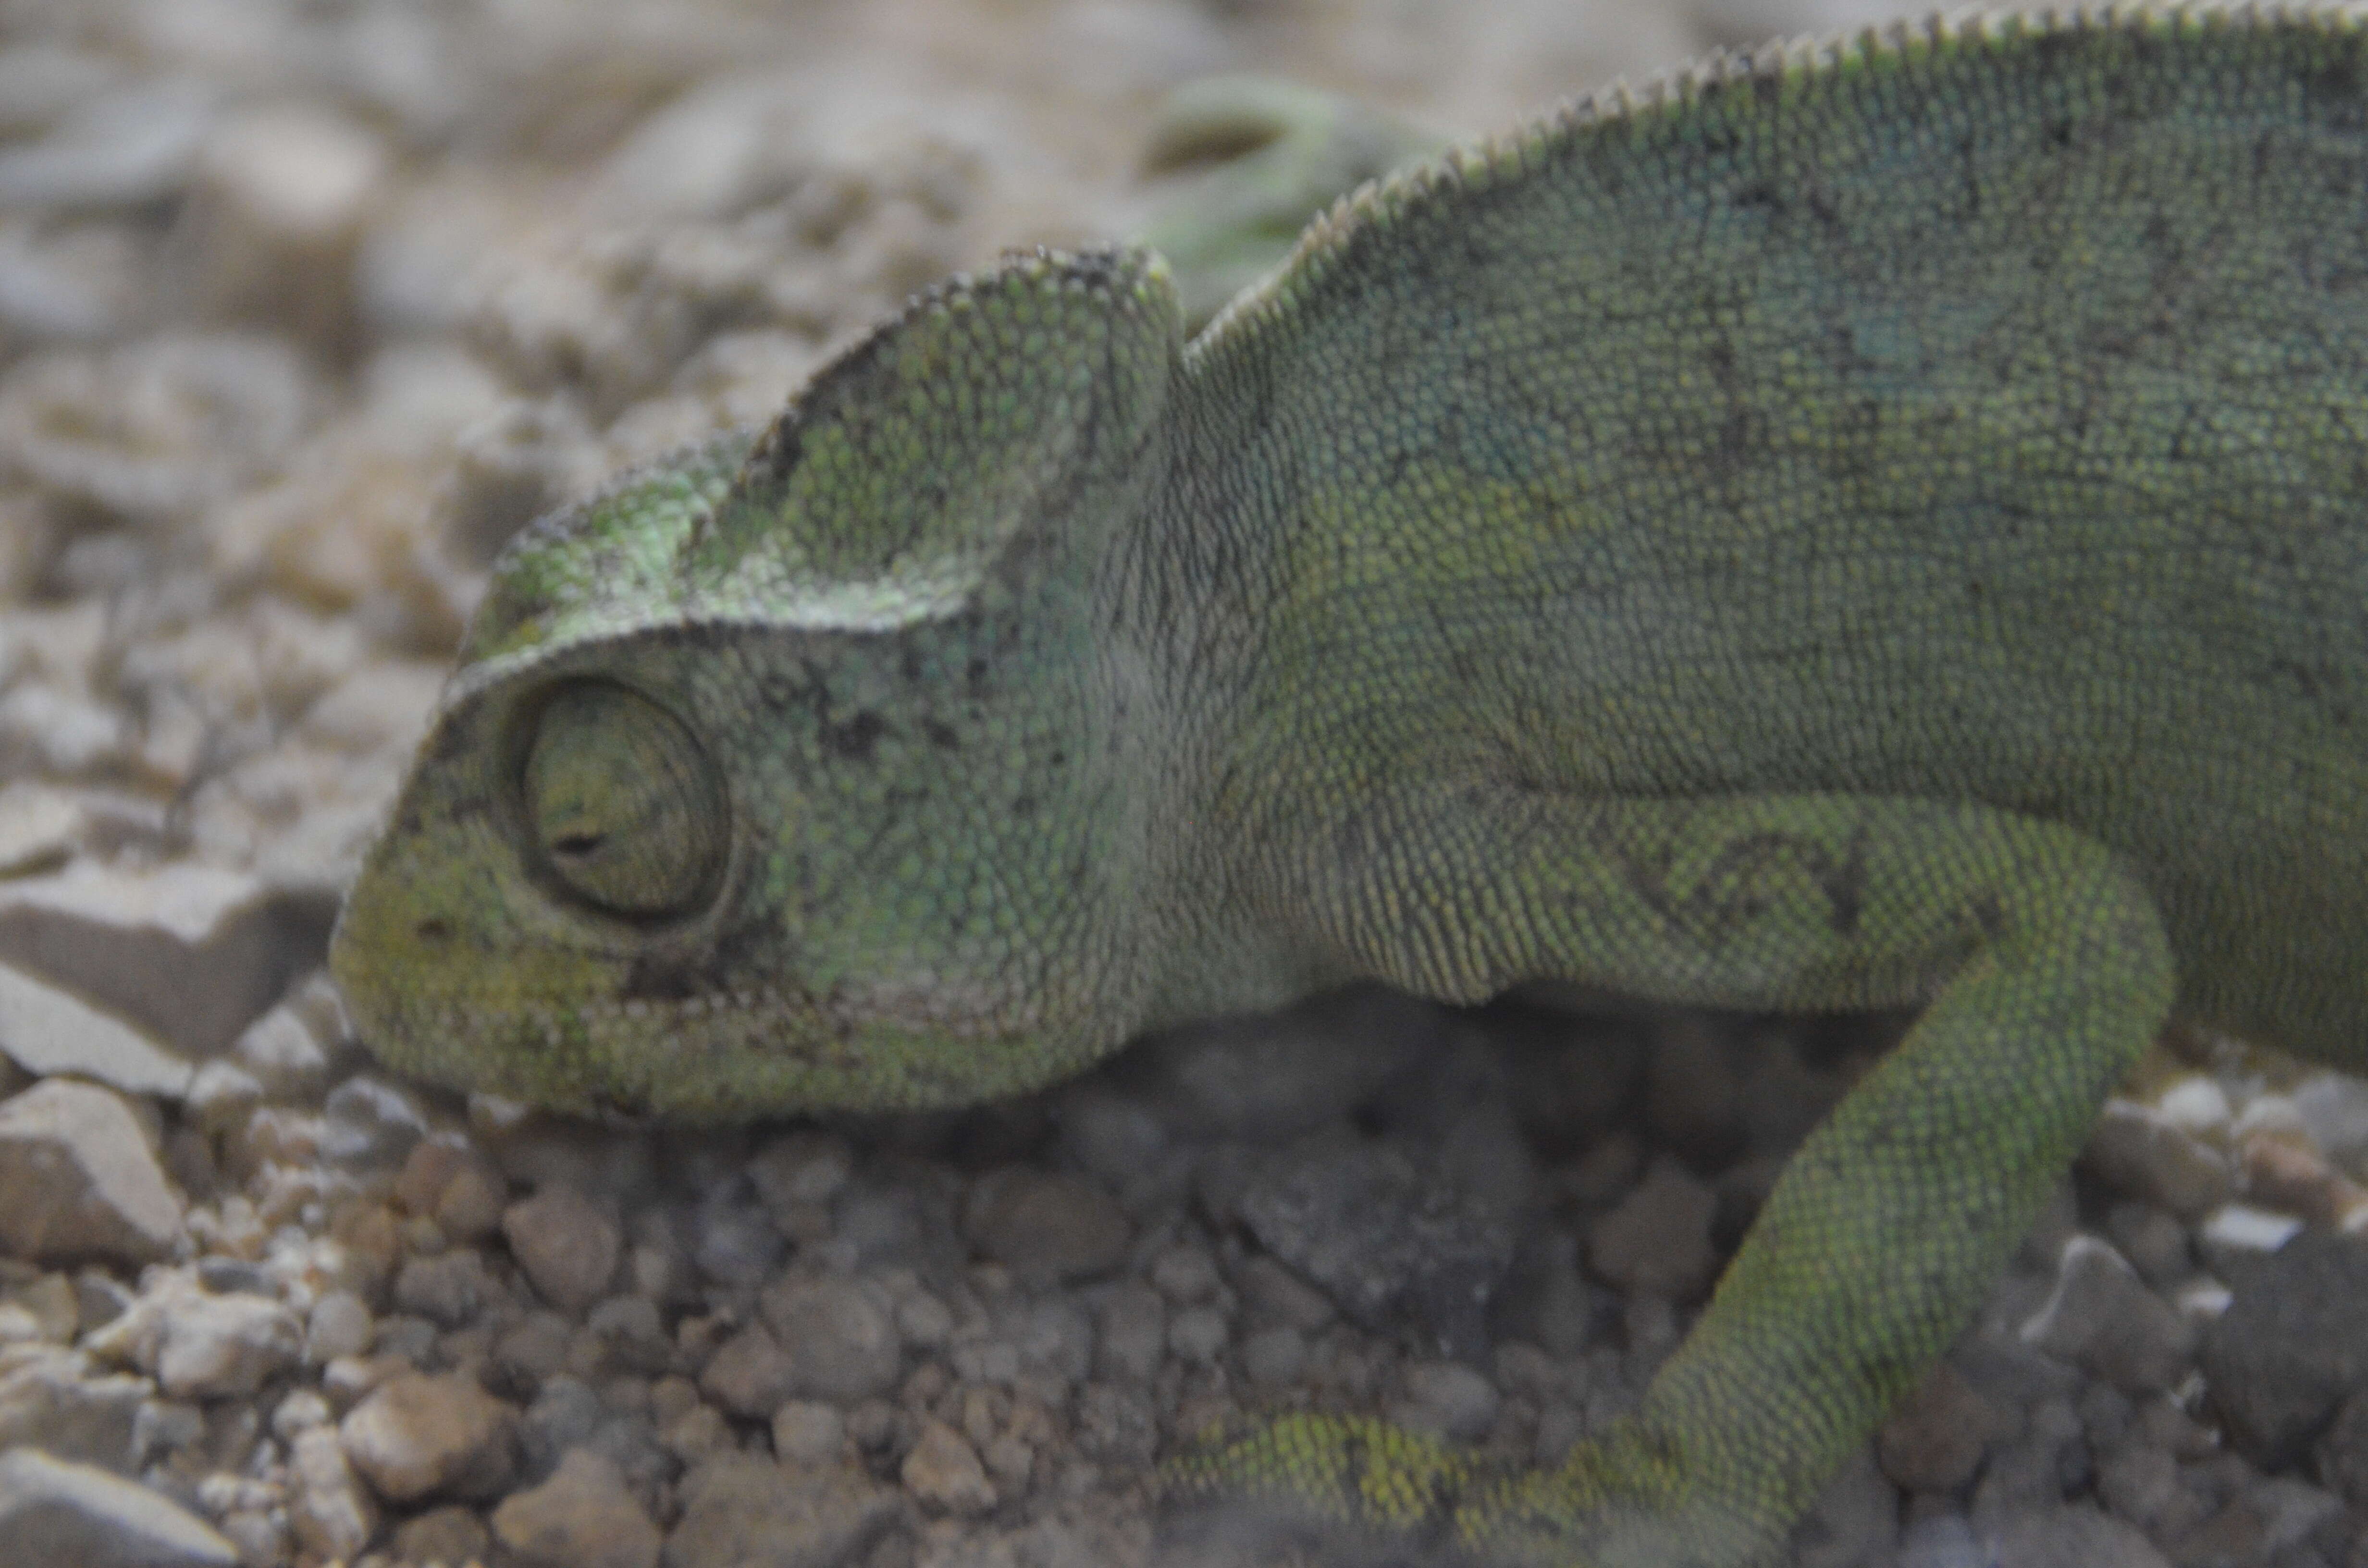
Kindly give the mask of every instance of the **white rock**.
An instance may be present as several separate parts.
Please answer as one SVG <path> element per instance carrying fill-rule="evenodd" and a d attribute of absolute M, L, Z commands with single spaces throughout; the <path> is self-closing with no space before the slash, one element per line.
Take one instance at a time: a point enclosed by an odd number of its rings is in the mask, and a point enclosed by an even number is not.
<path fill-rule="evenodd" d="M 62 776 L 85 775 L 122 761 L 129 754 L 127 716 L 120 710 L 42 680 L 22 680 L 0 697 L 0 764 L 12 771 L 40 769 Z"/>
<path fill-rule="evenodd" d="M 188 1094 L 196 1066 L 144 1031 L 12 965 L 0 962 L 0 1051 L 35 1077 L 69 1074 L 93 1079 L 127 1093 L 178 1099 Z"/>
<path fill-rule="evenodd" d="M 149 202 L 176 192 L 187 176 L 211 108 L 211 91 L 186 78 L 130 85 L 78 104 L 39 140 L 0 152 L 0 208 L 48 205 L 73 208 L 110 207 Z"/>
<path fill-rule="evenodd" d="M 22 1444 L 37 1445 L 56 1458 L 80 1460 L 120 1471 L 132 1465 L 131 1433 L 140 1405 L 154 1391 L 145 1378 L 98 1372 L 88 1356 L 57 1348 L 30 1354 L 16 1352 L 0 1378 L 0 1452 Z"/>
<path fill-rule="evenodd" d="M 2295 1087 L 2293 1097 L 2296 1112 L 2317 1145 L 2331 1160 L 2357 1176 L 2368 1173 L 2368 1085 L 2349 1074 L 2328 1073 L 2315 1075 Z"/>
<path fill-rule="evenodd" d="M 639 214 L 666 218 L 724 217 L 788 188 L 812 159 L 812 137 L 806 133 L 812 94 L 800 92 L 794 77 L 722 76 L 678 98 L 644 119 L 609 156 L 602 177 L 613 199 Z"/>
<path fill-rule="evenodd" d="M 2207 1267 L 2225 1280 L 2277 1251 L 2304 1228 L 2304 1221 L 2293 1216 L 2238 1203 L 2226 1203 L 2208 1213 L 2196 1229 L 2196 1249 Z"/>
<path fill-rule="evenodd" d="M 297 1433 L 290 1446 L 290 1489 L 287 1507 L 290 1528 L 303 1546 L 325 1558 L 347 1561 L 361 1551 L 376 1532 L 379 1516 L 374 1501 L 352 1471 L 336 1428 L 323 1424 Z"/>
<path fill-rule="evenodd" d="M 458 433 L 449 472 L 432 504 L 439 531 L 456 557 L 481 566 L 490 562 L 508 539 L 541 513 L 581 494 L 598 483 L 602 458 L 580 411 L 568 398 L 510 399 Z"/>
<path fill-rule="evenodd" d="M 0 1105 L 0 1246 L 17 1257 L 39 1259 L 103 1258 L 134 1266 L 168 1256 L 181 1234 L 184 1204 L 167 1182 L 139 1121 L 122 1099 L 105 1087 L 51 1078 Z"/>
<path fill-rule="evenodd" d="M 231 1056 L 255 1080 L 264 1096 L 284 1104 L 318 1100 L 326 1092 L 333 1064 L 330 1051 L 301 1008 L 287 1003 L 268 1009 L 237 1036 Z"/>
<path fill-rule="evenodd" d="M 0 885 L 0 960 L 47 977 L 134 1020 L 189 1057 L 219 1053 L 324 951 L 329 910 L 283 897 L 257 878 L 194 864 L 176 863 L 142 874 L 79 862 L 58 875 Z"/>
<path fill-rule="evenodd" d="M 88 811 L 76 797 L 66 791 L 20 780 L 0 789 L 0 877 L 15 878 L 54 871 L 69 861 L 88 830 Z M 28 525 L 12 514 L 0 523 L 0 533 L 16 533 Z"/>
<path fill-rule="evenodd" d="M 2310 1138 L 2310 1129 L 2294 1097 L 2283 1092 L 2264 1092 L 2253 1096 L 2231 1124 L 2227 1135 L 2231 1143 L 2239 1146 L 2258 1135 Z"/>
<path fill-rule="evenodd" d="M 290 343 L 260 335 L 167 333 L 97 352 L 52 352 L 18 364 L 0 385 L 0 451 L 11 465 L 63 496 L 131 521 L 167 528 L 240 490 L 279 462 L 310 423 L 316 396 L 312 371 Z"/>
<path fill-rule="evenodd" d="M 211 1139 L 222 1140 L 241 1131 L 264 1098 L 263 1085 L 253 1074 L 228 1058 L 216 1058 L 195 1070 L 181 1105 L 189 1131 Z"/>
<path fill-rule="evenodd" d="M 43 129 L 93 99 L 121 85 L 125 64 L 110 55 L 45 41 L 28 41 L 0 51 L 0 124 L 12 138 Z"/>
<path fill-rule="evenodd" d="M 387 659 L 370 662 L 348 674 L 307 710 L 299 726 L 302 734 L 332 750 L 358 757 L 396 752 L 407 756 L 425 731 L 446 672 L 438 661 Z"/>
<path fill-rule="evenodd" d="M 166 1393 L 182 1398 L 252 1397 L 267 1381 L 294 1367 L 301 1357 L 304 1335 L 294 1312 L 276 1300 L 239 1290 L 222 1295 L 200 1294 L 166 1316 L 156 1362 L 156 1377 Z"/>
<path fill-rule="evenodd" d="M 337 1358 L 361 1355 L 368 1350 L 376 1326 L 367 1301 L 351 1290 L 335 1290 L 323 1294 L 313 1304 L 309 1314 L 304 1349 L 306 1362 L 321 1366 Z"/>
<path fill-rule="evenodd" d="M 499 1494 L 516 1467 L 518 1417 L 515 1409 L 490 1395 L 466 1372 L 430 1377 L 404 1372 L 378 1386 L 342 1420 L 339 1430 L 347 1456 L 383 1499 L 408 1504 L 442 1492 L 477 1497 Z"/>
<path fill-rule="evenodd" d="M 0 1456 L 0 1536 L 13 1562 L 77 1568 L 237 1568 L 240 1554 L 228 1540 L 162 1494 L 97 1467 L 57 1460 L 33 1448 L 18 1448 Z"/>
<path fill-rule="evenodd" d="M 221 312 L 270 319 L 311 340 L 335 346 L 345 336 L 352 310 L 352 256 L 370 198 L 384 177 L 387 157 L 377 138 L 352 121 L 316 109 L 277 106 L 235 111 L 212 128 L 199 149 L 186 222 L 196 242 L 198 283 L 207 304 Z"/>
<path fill-rule="evenodd" d="M 2200 1073 L 2180 1078 L 2155 1098 L 2155 1109 L 2172 1125 L 2192 1135 L 2209 1139 L 2226 1135 L 2234 1114 L 2225 1089 L 2213 1078 Z"/>

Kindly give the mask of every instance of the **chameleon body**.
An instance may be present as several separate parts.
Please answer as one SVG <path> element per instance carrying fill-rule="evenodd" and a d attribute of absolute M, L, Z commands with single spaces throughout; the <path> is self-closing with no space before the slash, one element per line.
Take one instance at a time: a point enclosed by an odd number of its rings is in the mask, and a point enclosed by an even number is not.
<path fill-rule="evenodd" d="M 2163 13 L 1959 23 L 1713 65 L 1369 186 L 1188 347 L 1162 264 L 1142 252 L 1028 258 L 932 291 L 817 378 L 775 426 L 643 470 L 521 537 L 499 568 L 421 758 L 346 908 L 333 962 L 363 1034 L 395 1066 L 552 1106 L 699 1119 L 970 1101 L 1055 1080 L 1157 1021 L 1272 1004 L 1352 975 L 1461 1002 L 1547 975 L 1678 1001 L 1768 1009 L 1920 1006 L 1914 1028 L 1803 1144 L 1693 1328 L 1629 1420 L 1548 1471 L 1497 1476 L 1379 1424 L 1297 1416 L 1180 1462 L 1174 1476 L 1541 1562 L 1725 1564 L 1759 1557 L 1967 1318 L 2077 1151 L 2100 1103 L 2172 1011 L 2359 1068 L 2368 1006 L 2368 40 L 2339 16 Z"/>

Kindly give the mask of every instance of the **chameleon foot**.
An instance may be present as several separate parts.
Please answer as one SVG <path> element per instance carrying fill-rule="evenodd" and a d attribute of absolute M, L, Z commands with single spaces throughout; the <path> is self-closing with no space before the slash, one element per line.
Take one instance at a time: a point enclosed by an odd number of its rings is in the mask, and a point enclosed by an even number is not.
<path fill-rule="evenodd" d="M 1218 1431 L 1166 1467 L 1162 1479 L 1167 1499 L 1196 1515 L 1194 1528 L 1209 1529 L 1211 1515 L 1254 1532 L 1294 1525 L 1354 1562 L 1531 1564 L 1540 1568 L 1742 1568 L 1772 1545 L 1739 1511 L 1723 1509 L 1688 1485 L 1681 1466 L 1632 1421 L 1576 1449 L 1565 1464 L 1549 1471 L 1516 1471 L 1478 1461 L 1430 1437 L 1372 1419 L 1293 1415 L 1238 1432 Z"/>

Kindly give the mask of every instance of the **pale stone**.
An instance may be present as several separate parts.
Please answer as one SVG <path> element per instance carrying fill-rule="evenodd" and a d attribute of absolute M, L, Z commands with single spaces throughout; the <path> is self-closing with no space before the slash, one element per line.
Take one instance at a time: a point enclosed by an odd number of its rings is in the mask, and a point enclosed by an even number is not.
<path fill-rule="evenodd" d="M 39 1260 L 108 1259 L 133 1266 L 168 1256 L 182 1233 L 183 1201 L 168 1184 L 144 1131 L 124 1100 L 108 1089 L 63 1079 L 49 1079 L 0 1105 L 0 1246 L 15 1256 Z"/>
<path fill-rule="evenodd" d="M 634 1496 L 614 1461 L 587 1449 L 570 1449 L 547 1481 L 505 1498 L 491 1516 L 493 1533 L 505 1548 L 536 1568 L 655 1568 L 663 1538 Z"/>
<path fill-rule="evenodd" d="M 725 1450 L 687 1472 L 679 1487 L 683 1514 L 666 1542 L 666 1568 L 734 1568 L 760 1562 L 769 1568 L 836 1568 L 860 1562 L 867 1546 L 892 1525 L 901 1513 L 895 1493 L 872 1483 L 860 1468 L 848 1466 L 792 1470 L 748 1453 Z"/>
<path fill-rule="evenodd" d="M 210 1526 L 161 1494 L 94 1466 L 57 1460 L 35 1448 L 18 1448 L 0 1455 L 0 1535 L 11 1562 L 88 1568 L 238 1568 L 236 1547 Z"/>
<path fill-rule="evenodd" d="M 141 1029 L 12 965 L 0 962 L 0 1051 L 34 1076 L 67 1074 L 87 1077 L 130 1094 L 151 1095 L 177 1099 L 188 1094 L 196 1066 Z"/>
<path fill-rule="evenodd" d="M 0 1452 L 20 1445 L 36 1445 L 58 1459 L 81 1460 L 116 1470 L 128 1470 L 133 1464 L 132 1434 L 138 1408 L 154 1392 L 146 1378 L 100 1372 L 87 1355 L 62 1348 L 14 1356 L 0 1376 Z"/>
<path fill-rule="evenodd" d="M 518 1449 L 518 1413 L 492 1396 L 464 1372 L 430 1377 L 408 1371 L 380 1384 L 346 1416 L 338 1427 L 347 1457 L 382 1498 L 401 1505 L 442 1493 L 471 1496 L 497 1495 L 514 1471 Z"/>
<path fill-rule="evenodd" d="M 279 461 L 309 425 L 317 393 L 311 369 L 290 343 L 263 335 L 166 332 L 97 352 L 53 353 L 17 364 L 0 388 L 0 460 L 63 496 L 129 520 L 155 524 L 179 521 L 245 487 Z"/>
<path fill-rule="evenodd" d="M 48 978 L 125 1016 L 188 1055 L 200 1057 L 220 1052 L 324 951 L 330 909 L 281 896 L 256 877 L 184 862 L 138 873 L 79 862 L 55 876 L 0 884 L 0 960 Z"/>
<path fill-rule="evenodd" d="M 894 1385 L 901 1368 L 902 1343 L 890 1311 L 858 1281 L 841 1277 L 805 1280 L 787 1280 L 767 1290 L 759 1300 L 759 1313 L 791 1363 L 791 1395 L 848 1403 L 884 1393 Z"/>
<path fill-rule="evenodd" d="M 1594 1224 L 1588 1234 L 1590 1260 L 1599 1273 L 1628 1291 L 1643 1291 L 1672 1300 L 1687 1300 L 1708 1283 L 1717 1261 L 1710 1233 L 1717 1204 L 1715 1192 L 1671 1156 L 1656 1157 L 1642 1182 Z"/>
<path fill-rule="evenodd" d="M 323 1424 L 297 1433 L 290 1446 L 290 1489 L 287 1507 L 289 1526 L 302 1545 L 327 1559 L 348 1560 L 360 1551 L 377 1531 L 379 1517 L 375 1503 L 354 1472 L 336 1428 Z"/>
<path fill-rule="evenodd" d="M 198 255 L 197 281 L 207 304 L 218 312 L 262 319 L 334 349 L 351 326 L 353 255 L 370 196 L 383 178 L 388 158 L 375 136 L 352 121 L 314 109 L 276 106 L 239 111 L 214 127 L 200 147 L 186 221 Z"/>
<path fill-rule="evenodd" d="M 621 1244 L 620 1228 L 606 1211 L 574 1187 L 554 1184 L 511 1206 L 503 1214 L 502 1230 L 519 1266 L 539 1292 L 562 1312 L 578 1313 L 605 1294 L 614 1275 Z"/>
<path fill-rule="evenodd" d="M 918 1439 L 904 1461 L 899 1473 L 907 1491 L 927 1506 L 943 1512 L 973 1516 L 993 1510 L 998 1500 L 996 1489 L 986 1476 L 976 1451 L 962 1435 L 941 1420 L 924 1419 Z"/>
<path fill-rule="evenodd" d="M 71 860 L 88 829 L 88 812 L 81 801 L 67 792 L 21 780 L 0 789 L 0 877 L 13 878 L 53 872 Z M 30 525 L 11 511 L 0 514 L 0 539 L 18 540 Z M 5 592 L 9 567 L 6 555 L 8 546 L 0 544 L 0 603 L 11 597 Z"/>
<path fill-rule="evenodd" d="M 266 1381 L 293 1368 L 301 1358 L 304 1336 L 295 1313 L 278 1301 L 244 1291 L 217 1295 L 199 1294 L 166 1315 L 155 1365 L 157 1381 L 165 1392 L 178 1398 L 253 1397 Z"/>
<path fill-rule="evenodd" d="M 1046 1284 L 1079 1279 L 1110 1272 L 1125 1260 L 1133 1226 L 1113 1198 L 1097 1185 L 1070 1176 L 1014 1165 L 987 1174 L 973 1184 L 962 1220 L 963 1233 L 982 1254 L 1011 1268 L 1021 1279 Z"/>

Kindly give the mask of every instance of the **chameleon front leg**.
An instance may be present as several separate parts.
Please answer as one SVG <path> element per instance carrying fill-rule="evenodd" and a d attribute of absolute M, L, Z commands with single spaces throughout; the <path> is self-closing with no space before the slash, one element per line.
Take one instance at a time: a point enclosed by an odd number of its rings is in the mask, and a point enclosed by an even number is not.
<path fill-rule="evenodd" d="M 2170 1007 L 2174 965 L 2152 898 L 2126 866 L 2100 843 L 2057 824 L 1981 806 L 1838 795 L 1601 802 L 1468 788 L 1397 801 L 1363 825 L 1384 848 L 1342 883 L 1308 870 L 1304 911 L 1374 972 L 1429 995 L 1476 999 L 1525 978 L 1560 976 L 1674 1001 L 1760 1008 L 1842 1008 L 1926 1003 L 1905 1041 L 1839 1103 L 1793 1158 L 1696 1325 L 1648 1389 L 1638 1413 L 1551 1471 L 1486 1475 L 1430 1441 L 1370 1422 L 1292 1416 L 1239 1442 L 1179 1460 L 1170 1473 L 1184 1491 L 1255 1494 L 1342 1523 L 1452 1540 L 1483 1556 L 1607 1568 L 1748 1563 L 1776 1547 L 1829 1473 L 1961 1330 L 2080 1145 L 2101 1100 L 2144 1050 Z"/>

